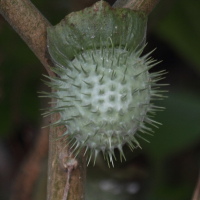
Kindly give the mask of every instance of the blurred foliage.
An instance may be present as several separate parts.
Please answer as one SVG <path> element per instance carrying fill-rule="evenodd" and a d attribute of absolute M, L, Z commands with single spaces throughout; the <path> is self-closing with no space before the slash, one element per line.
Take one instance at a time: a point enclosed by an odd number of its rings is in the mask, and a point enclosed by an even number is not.
<path fill-rule="evenodd" d="M 137 149 L 132 153 L 125 147 L 127 158 L 127 162 L 115 162 L 116 169 L 108 169 L 101 156 L 99 158 L 95 167 L 89 166 L 88 170 L 87 193 L 87 200 L 115 199 L 132 200 L 186 200 L 191 199 L 197 179 L 198 175 L 200 151 L 200 90 L 200 29 L 199 21 L 200 17 L 200 1 L 194 0 L 161 0 L 150 16 L 149 21 L 147 38 L 148 44 L 145 50 L 145 54 L 156 46 L 158 50 L 153 53 L 153 57 L 164 62 L 155 67 L 155 71 L 165 69 L 170 72 L 162 82 L 171 84 L 167 87 L 169 98 L 155 103 L 166 108 L 166 110 L 157 114 L 156 120 L 164 124 L 155 133 L 155 137 L 146 136 L 151 143 L 149 144 L 141 141 L 143 149 Z M 26 45 L 12 29 L 9 25 L 0 18 L 0 114 L 0 141 L 4 142 L 5 147 L 13 136 L 19 134 L 19 130 L 27 125 L 39 129 L 42 120 L 39 109 L 46 104 L 38 98 L 37 91 L 44 87 L 40 80 L 45 72 L 42 66 Z M 84 0 L 80 1 L 76 0 L 32 0 L 35 5 L 52 24 L 56 24 L 67 14 L 72 11 L 76 11 L 93 4 L 96 0 Z M 35 193 L 36 199 L 44 199 L 44 193 L 38 189 Z M 0 188 L 0 200 L 4 197 Z M 0 176 L 6 171 L 1 171 Z M 0 187 L 4 182 L 0 181 Z M 0 169 L 2 160 L 0 159 Z M 17 161 L 17 158 L 11 157 Z"/>
<path fill-rule="evenodd" d="M 164 9 L 164 3 L 167 7 L 167 14 L 165 10 L 165 16 L 163 16 L 162 20 L 159 20 L 157 25 L 153 31 L 158 37 L 165 41 L 187 62 L 192 64 L 192 67 L 197 69 L 200 74 L 200 59 L 199 55 L 200 49 L 200 28 L 199 24 L 200 14 L 199 10 L 200 6 L 200 1 L 194 0 L 182 0 L 168 1 L 164 0 L 159 7 L 163 6 L 162 10 L 158 10 L 158 12 L 162 12 L 166 7 Z M 155 16 L 155 12 L 153 17 L 158 17 L 159 15 Z"/>
<path fill-rule="evenodd" d="M 9 132 L 10 134 L 15 129 L 19 127 L 16 127 L 25 121 L 37 124 L 39 117 L 39 100 L 37 97 L 37 90 L 40 83 L 39 80 L 41 76 L 42 69 L 38 61 L 33 53 L 28 49 L 26 44 L 22 42 L 18 35 L 10 28 L 5 22 L 1 28 L 0 39 L 1 56 L 2 60 L 0 69 L 1 83 L 1 87 L 0 112 L 1 113 L 0 118 L 1 122 L 0 131 L 0 137 L 9 137 Z"/>

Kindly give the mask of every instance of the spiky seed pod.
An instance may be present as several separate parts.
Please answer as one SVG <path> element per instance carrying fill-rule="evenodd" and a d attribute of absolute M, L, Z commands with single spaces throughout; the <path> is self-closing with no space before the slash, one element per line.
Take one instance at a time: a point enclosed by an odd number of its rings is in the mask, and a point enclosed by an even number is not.
<path fill-rule="evenodd" d="M 158 63 L 148 58 L 149 54 L 145 56 L 140 57 L 144 47 L 145 40 L 147 16 L 141 12 L 132 11 L 127 9 L 113 9 L 106 2 L 100 1 L 95 4 L 91 7 L 75 13 L 71 13 L 56 26 L 48 28 L 48 49 L 55 66 L 52 70 L 59 76 L 56 78 L 48 77 L 52 81 L 45 84 L 57 90 L 55 93 L 49 93 L 44 92 L 44 96 L 56 99 L 57 105 L 43 114 L 47 116 L 58 111 L 61 116 L 60 120 L 53 124 L 54 126 L 65 125 L 68 131 L 62 135 L 67 137 L 68 143 L 77 155 L 82 148 L 86 147 L 84 152 L 88 154 L 88 163 L 94 154 L 94 161 L 101 150 L 105 159 L 113 164 L 114 149 L 118 148 L 121 158 L 125 157 L 122 148 L 124 144 L 128 144 L 131 150 L 140 146 L 136 136 L 145 140 L 141 134 L 151 134 L 152 129 L 146 126 L 145 123 L 157 127 L 158 122 L 151 119 L 147 114 L 149 112 L 153 115 L 155 111 L 164 109 L 153 105 L 150 100 L 163 97 L 155 87 L 162 85 L 156 83 L 165 72 L 163 71 L 151 74 L 147 71 Z"/>

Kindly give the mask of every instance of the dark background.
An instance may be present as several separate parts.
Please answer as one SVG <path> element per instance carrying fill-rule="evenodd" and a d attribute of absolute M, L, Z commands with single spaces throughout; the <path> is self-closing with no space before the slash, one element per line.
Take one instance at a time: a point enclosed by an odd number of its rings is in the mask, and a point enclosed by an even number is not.
<path fill-rule="evenodd" d="M 164 60 L 151 71 L 166 69 L 168 73 L 162 83 L 171 83 L 167 88 L 169 98 L 155 104 L 166 107 L 166 111 L 157 113 L 156 120 L 164 124 L 156 131 L 154 137 L 147 136 L 151 143 L 149 144 L 141 141 L 143 149 L 137 149 L 132 153 L 125 147 L 127 162 L 115 162 L 115 169 L 109 169 L 100 155 L 95 166 L 89 165 L 87 172 L 87 183 L 86 192 L 87 200 L 175 200 L 191 200 L 198 178 L 200 159 L 200 46 L 200 1 L 194 0 L 161 0 L 149 17 L 147 33 L 147 40 L 148 44 L 143 53 L 147 53 L 157 46 L 157 50 L 151 55 L 158 60 Z M 29 200 L 44 200 L 46 195 L 47 151 L 43 149 L 43 154 L 39 160 L 30 157 L 38 144 L 38 137 L 43 134 L 40 127 L 46 123 L 41 116 L 41 108 L 47 107 L 46 100 L 38 98 L 38 91 L 47 90 L 41 81 L 42 74 L 46 74 L 44 68 L 33 53 L 2 17 L 0 15 L 0 200 L 8 200 L 14 193 L 13 187 L 18 184 L 20 173 L 29 158 L 34 163 L 40 162 L 37 174 L 28 166 L 27 170 L 31 172 L 36 181 L 30 182 L 27 176 L 27 185 L 32 184 Z M 55 25 L 70 12 L 80 10 L 95 3 L 95 0 L 32 0 L 33 3 L 50 22 Z M 115 1 L 109 1 L 111 5 Z"/>

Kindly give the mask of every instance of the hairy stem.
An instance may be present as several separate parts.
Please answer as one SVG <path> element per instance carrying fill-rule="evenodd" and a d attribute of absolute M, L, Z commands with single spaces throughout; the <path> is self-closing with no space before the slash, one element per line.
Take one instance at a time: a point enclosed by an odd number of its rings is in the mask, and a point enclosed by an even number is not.
<path fill-rule="evenodd" d="M 128 8 L 134 10 L 138 10 L 143 11 L 147 14 L 151 14 L 150 13 L 156 5 L 160 0 L 117 0 L 113 6 L 114 7 L 119 7 Z"/>

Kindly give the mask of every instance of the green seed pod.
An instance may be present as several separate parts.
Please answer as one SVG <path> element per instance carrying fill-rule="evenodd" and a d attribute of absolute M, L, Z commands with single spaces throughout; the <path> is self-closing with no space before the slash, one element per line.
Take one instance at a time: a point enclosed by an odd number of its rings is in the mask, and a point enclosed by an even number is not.
<path fill-rule="evenodd" d="M 122 148 L 125 143 L 132 149 L 140 146 L 135 136 L 145 139 L 140 134 L 151 134 L 148 132 L 153 132 L 151 128 L 147 127 L 146 123 L 151 125 L 160 124 L 147 116 L 148 111 L 154 115 L 154 111 L 162 109 L 149 102 L 155 97 L 163 97 L 155 87 L 162 85 L 156 83 L 160 78 L 164 71 L 150 74 L 148 70 L 157 64 L 148 58 L 149 54 L 140 58 L 145 42 L 147 17 L 144 12 L 134 11 L 127 9 L 113 8 L 104 1 L 99 1 L 91 7 L 78 12 L 72 13 L 67 16 L 56 26 L 48 28 L 48 49 L 55 66 L 52 70 L 59 76 L 56 78 L 48 77 L 51 81 L 46 84 L 57 90 L 52 94 L 45 93 L 47 97 L 57 99 L 57 105 L 44 114 L 46 116 L 56 112 L 60 113 L 62 119 L 51 125 L 65 125 L 68 131 L 62 135 L 67 136 L 69 143 L 77 155 L 81 149 L 85 148 L 88 155 L 88 164 L 92 156 L 96 159 L 98 153 L 102 151 L 105 159 L 113 164 L 114 149 L 118 148 L 121 158 L 125 157 Z"/>

